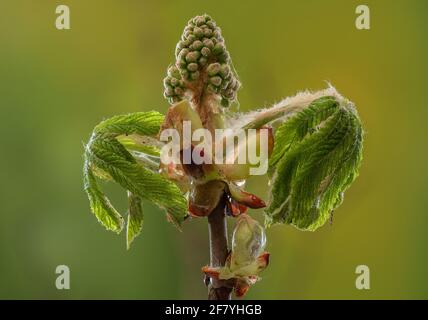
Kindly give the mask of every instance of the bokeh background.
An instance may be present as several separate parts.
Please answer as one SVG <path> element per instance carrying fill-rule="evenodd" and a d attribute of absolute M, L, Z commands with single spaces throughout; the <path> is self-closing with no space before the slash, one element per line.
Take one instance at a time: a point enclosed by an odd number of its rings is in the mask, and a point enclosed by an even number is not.
<path fill-rule="evenodd" d="M 313 233 L 299 231 L 289 226 L 274 226 L 267 231 L 271 265 L 262 275 L 263 279 L 250 290 L 247 299 L 395 299 L 428 298 L 427 208 L 428 202 L 427 139 L 428 2 L 424 0 L 370 1 L 316 0 L 294 1 L 159 1 L 65 0 L 61 1 L 1 0 L 0 5 L 0 224 L 0 298 L 99 299 L 203 299 L 207 296 L 199 268 L 208 262 L 208 239 L 206 219 L 194 220 L 186 224 L 182 233 L 166 222 L 163 212 L 148 204 L 144 205 L 145 223 L 143 232 L 128 252 L 125 247 L 125 236 L 105 231 L 90 212 L 82 186 L 82 161 L 83 145 L 95 125 L 104 118 L 117 114 L 152 109 L 165 112 L 168 106 L 162 95 L 162 81 L 167 67 L 173 60 L 174 48 L 188 19 L 200 13 L 209 13 L 222 28 L 227 45 L 244 86 L 239 95 L 241 111 L 266 106 L 306 88 L 322 89 L 328 80 L 356 104 L 366 129 L 364 159 L 359 178 L 347 192 L 343 205 L 336 211 L 333 226 L 326 226 Z M 70 5 L 72 30 L 60 31 L 55 28 L 55 7 L 59 4 Z M 355 28 L 355 9 L 358 4 L 367 4 L 371 10 L 371 31 L 360 31 Z M 71 289 L 59 291 L 55 286 L 55 267 L 63 263 L 71 268 Z M 371 290 L 355 289 L 355 267 L 360 264 L 369 265 L 371 273 Z M 267 198 L 266 181 L 254 178 L 249 181 L 249 190 Z M 125 209 L 124 193 L 118 187 L 107 185 L 107 191 L 120 208 Z M 261 211 L 254 211 L 254 215 L 262 221 Z"/>

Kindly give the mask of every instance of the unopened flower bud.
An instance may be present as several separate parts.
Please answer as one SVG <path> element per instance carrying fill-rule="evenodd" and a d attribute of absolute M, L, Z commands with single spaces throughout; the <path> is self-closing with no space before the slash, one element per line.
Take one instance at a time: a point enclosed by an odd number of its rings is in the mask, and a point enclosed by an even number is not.
<path fill-rule="evenodd" d="M 216 55 L 219 55 L 223 53 L 225 51 L 225 47 L 224 47 L 223 43 L 220 42 L 216 44 L 215 45 L 213 49 L 213 53 Z"/>
<path fill-rule="evenodd" d="M 183 89 L 179 87 L 177 87 L 174 89 L 174 93 L 179 96 L 183 95 L 184 93 Z"/>
<path fill-rule="evenodd" d="M 211 37 L 213 33 L 211 29 L 207 28 L 205 29 L 204 30 L 204 36 L 209 38 L 210 37 Z"/>
<path fill-rule="evenodd" d="M 179 69 L 181 73 L 181 69 L 186 68 L 187 64 L 185 60 L 183 59 L 179 59 L 181 60 L 177 60 L 176 65 L 178 69 L 179 67 Z"/>
<path fill-rule="evenodd" d="M 211 84 L 210 83 L 207 87 L 207 90 L 212 93 L 218 93 L 218 88 Z"/>
<path fill-rule="evenodd" d="M 165 88 L 165 92 L 168 96 L 172 96 L 174 93 L 174 91 L 172 87 L 170 86 L 169 86 Z"/>
<path fill-rule="evenodd" d="M 169 67 L 167 72 L 170 77 L 174 78 L 179 79 L 181 78 L 178 68 L 176 66 L 172 66 L 170 67 Z"/>
<path fill-rule="evenodd" d="M 214 37 L 220 40 L 222 39 L 221 33 L 221 29 L 220 28 L 216 28 L 213 33 Z"/>
<path fill-rule="evenodd" d="M 184 44 L 183 41 L 179 41 L 176 46 L 176 48 L 182 50 L 180 49 L 184 48 Z"/>
<path fill-rule="evenodd" d="M 212 40 L 210 39 L 204 39 L 203 43 L 205 47 L 210 48 L 208 49 L 212 49 L 214 46 L 214 44 Z"/>
<path fill-rule="evenodd" d="M 187 69 L 191 72 L 197 71 L 198 69 L 198 65 L 195 63 L 191 63 L 187 65 Z"/>
<path fill-rule="evenodd" d="M 222 63 L 227 63 L 229 60 L 229 54 L 226 52 L 224 52 L 218 56 L 218 61 Z"/>
<path fill-rule="evenodd" d="M 186 69 L 182 69 L 181 71 L 180 69 L 180 73 L 183 79 L 188 79 L 189 77 L 189 73 Z"/>
<path fill-rule="evenodd" d="M 201 50 L 201 54 L 206 57 L 207 57 L 211 54 L 211 50 L 207 47 L 203 47 Z"/>
<path fill-rule="evenodd" d="M 185 59 L 185 58 L 189 52 L 190 51 L 186 48 L 183 48 L 180 52 L 177 58 L 180 59 Z"/>
<path fill-rule="evenodd" d="M 220 71 L 221 66 L 220 65 L 219 63 L 214 63 L 210 64 L 207 68 L 207 71 L 209 76 L 213 76 L 217 75 Z"/>
<path fill-rule="evenodd" d="M 227 98 L 232 99 L 234 96 L 234 91 L 231 89 L 227 89 L 224 93 L 224 97 Z"/>
<path fill-rule="evenodd" d="M 195 18 L 194 18 L 193 22 L 196 26 L 200 26 L 202 25 L 206 22 L 206 18 L 203 16 L 199 16 Z"/>
<path fill-rule="evenodd" d="M 215 22 L 211 20 L 211 21 L 206 22 L 206 24 L 209 28 L 214 29 L 216 28 L 216 26 Z"/>
<path fill-rule="evenodd" d="M 223 98 L 221 100 L 221 105 L 225 108 L 231 107 L 230 106 L 230 100 Z"/>
<path fill-rule="evenodd" d="M 206 65 L 208 61 L 206 57 L 201 57 L 198 62 L 201 67 L 202 67 Z"/>
<path fill-rule="evenodd" d="M 190 75 L 190 78 L 193 80 L 198 80 L 200 75 L 199 71 L 194 71 L 196 72 L 192 72 Z"/>
<path fill-rule="evenodd" d="M 200 40 L 196 40 L 191 46 L 193 50 L 201 50 L 203 46 L 203 44 Z"/>
<path fill-rule="evenodd" d="M 226 64 L 222 64 L 221 67 L 220 72 L 220 76 L 224 78 L 227 78 L 225 77 L 229 76 L 230 72 L 230 67 Z"/>
<path fill-rule="evenodd" d="M 225 79 L 224 79 L 221 85 L 222 92 L 223 91 L 229 86 L 229 81 Z"/>
<path fill-rule="evenodd" d="M 193 43 L 196 39 L 196 36 L 192 34 L 190 34 L 187 38 L 188 43 L 189 45 Z"/>
<path fill-rule="evenodd" d="M 163 81 L 164 87 L 166 87 L 171 85 L 170 80 L 172 78 L 168 77 L 165 77 Z"/>
<path fill-rule="evenodd" d="M 195 27 L 193 31 L 194 36 L 197 38 L 202 38 L 203 34 L 203 30 L 201 28 L 197 27 Z"/>
<path fill-rule="evenodd" d="M 185 58 L 187 62 L 196 62 L 200 55 L 200 52 L 196 51 L 192 51 L 187 54 Z"/>
<path fill-rule="evenodd" d="M 217 76 L 212 77 L 210 79 L 210 83 L 217 87 L 220 86 L 220 85 L 222 81 L 221 77 Z"/>

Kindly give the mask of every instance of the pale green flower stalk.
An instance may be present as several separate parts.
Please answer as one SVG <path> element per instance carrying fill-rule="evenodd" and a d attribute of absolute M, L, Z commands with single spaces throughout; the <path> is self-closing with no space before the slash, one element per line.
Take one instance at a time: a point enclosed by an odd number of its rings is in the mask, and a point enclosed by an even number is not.
<path fill-rule="evenodd" d="M 210 236 L 210 264 L 202 269 L 206 276 L 209 299 L 230 299 L 232 290 L 239 298 L 259 279 L 259 275 L 268 265 L 269 253 L 265 251 L 266 237 L 264 228 L 247 214 L 248 208 L 265 208 L 265 225 L 288 224 L 303 230 L 313 231 L 325 224 L 343 200 L 344 192 L 356 178 L 362 157 L 363 130 L 354 105 L 331 86 L 319 92 L 302 92 L 271 107 L 247 113 L 233 113 L 229 107 L 236 103 L 240 82 L 228 52 L 220 29 L 207 14 L 189 20 L 176 47 L 175 62 L 169 66 L 164 81 L 164 95 L 171 105 L 166 116 L 154 111 L 121 115 L 105 120 L 96 126 L 85 148 L 84 183 L 91 209 L 101 224 L 119 234 L 126 224 L 126 242 L 128 247 L 140 232 L 143 224 L 142 204 L 149 201 L 166 211 L 168 220 L 179 228 L 187 219 L 207 217 Z M 205 128 L 211 132 L 220 128 L 245 129 L 268 129 L 268 157 L 270 186 L 268 203 L 244 190 L 245 180 L 250 177 L 250 164 L 163 164 L 160 159 L 160 150 L 165 143 L 159 140 L 160 131 L 175 128 L 182 136 L 183 121 L 190 121 L 192 129 Z M 127 191 L 129 206 L 126 222 L 98 186 L 98 179 L 117 182 Z M 228 244 L 226 217 L 237 218 L 230 251 Z M 261 147 L 254 139 L 246 141 L 257 149 Z"/>

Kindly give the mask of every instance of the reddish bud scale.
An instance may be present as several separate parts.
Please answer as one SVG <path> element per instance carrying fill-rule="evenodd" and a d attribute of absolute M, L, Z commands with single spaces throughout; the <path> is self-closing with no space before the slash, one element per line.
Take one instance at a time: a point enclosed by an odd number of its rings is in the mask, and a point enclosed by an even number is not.
<path fill-rule="evenodd" d="M 253 194 L 243 191 L 242 190 L 242 194 L 245 196 L 242 199 L 238 200 L 239 203 L 251 208 L 255 209 L 267 207 L 264 201 L 260 198 L 256 196 Z"/>
<path fill-rule="evenodd" d="M 199 206 L 191 202 L 190 202 L 188 206 L 188 210 L 189 214 L 193 217 L 203 217 L 208 216 L 211 212 L 212 211 L 207 208 L 202 206 Z"/>
<path fill-rule="evenodd" d="M 248 209 L 248 207 L 240 204 L 238 203 L 239 210 L 241 213 L 242 214 L 247 213 Z"/>
<path fill-rule="evenodd" d="M 264 269 L 265 268 L 269 265 L 270 258 L 270 254 L 267 252 L 263 252 L 258 258 L 259 264 L 260 262 L 260 267 Z"/>
<path fill-rule="evenodd" d="M 233 202 L 229 200 L 228 202 L 227 200 L 227 213 L 229 216 L 236 217 L 241 214 L 241 210 L 240 212 L 238 205 L 233 200 Z"/>
<path fill-rule="evenodd" d="M 237 280 L 234 286 L 234 290 L 236 297 L 240 298 L 244 296 L 248 291 L 250 287 L 249 284 L 244 281 L 241 281 Z"/>
<path fill-rule="evenodd" d="M 215 270 L 208 266 L 204 266 L 202 269 L 202 272 L 206 275 L 211 278 L 218 279 L 219 275 L 219 272 Z"/>
<path fill-rule="evenodd" d="M 226 198 L 226 206 L 227 204 L 226 210 L 226 214 L 233 217 L 236 217 L 247 212 L 248 208 L 248 207 L 239 203 L 232 198 L 228 195 Z"/>

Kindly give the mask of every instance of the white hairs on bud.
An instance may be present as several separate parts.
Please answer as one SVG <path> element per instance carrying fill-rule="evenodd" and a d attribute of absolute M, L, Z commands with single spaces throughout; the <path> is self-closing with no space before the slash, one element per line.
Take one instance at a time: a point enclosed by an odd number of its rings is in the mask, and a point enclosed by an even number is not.
<path fill-rule="evenodd" d="M 257 120 L 257 118 L 269 118 L 270 115 L 281 114 L 283 115 L 276 117 L 271 121 L 283 120 L 304 109 L 313 101 L 324 96 L 334 96 L 340 104 L 344 99 L 329 82 L 326 89 L 314 92 L 309 90 L 302 91 L 291 97 L 286 98 L 279 102 L 268 108 L 258 109 L 258 110 L 246 113 L 239 113 L 235 115 L 227 120 L 226 126 L 232 128 L 240 128 Z"/>

